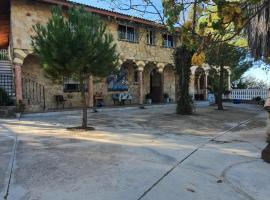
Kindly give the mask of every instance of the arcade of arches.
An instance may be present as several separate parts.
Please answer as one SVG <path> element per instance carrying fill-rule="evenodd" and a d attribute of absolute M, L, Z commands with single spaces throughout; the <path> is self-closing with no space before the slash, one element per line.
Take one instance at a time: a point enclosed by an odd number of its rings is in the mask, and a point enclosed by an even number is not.
<path fill-rule="evenodd" d="M 89 107 L 94 106 L 94 97 L 97 93 L 101 95 L 104 103 L 104 105 L 113 105 L 112 95 L 116 93 L 129 93 L 132 97 L 132 104 L 144 104 L 146 94 L 151 98 L 153 103 L 162 103 L 164 99 L 164 94 L 167 94 L 172 102 L 176 102 L 176 85 L 177 75 L 175 74 L 174 65 L 167 63 L 159 63 L 131 60 L 128 59 L 120 62 L 120 70 L 124 74 L 121 78 L 120 82 L 126 86 L 115 91 L 109 89 L 110 84 L 107 78 L 102 79 L 95 77 L 89 77 L 89 80 L 87 84 L 88 102 Z M 74 107 L 80 107 L 81 103 L 79 91 L 73 90 L 66 90 L 62 83 L 53 83 L 48 79 L 39 65 L 37 58 L 31 54 L 27 54 L 21 64 L 15 64 L 16 96 L 18 100 L 26 101 L 27 109 L 29 111 L 38 111 L 44 109 L 52 109 L 61 108 L 55 101 L 55 96 L 62 96 L 65 101 L 65 108 Z M 191 94 L 198 100 L 206 100 L 209 83 L 208 77 L 209 73 L 209 69 L 206 67 L 199 67 L 193 66 L 191 69 L 192 73 L 191 77 L 190 90 Z M 76 83 L 71 81 L 70 80 L 68 89 L 76 89 Z"/>
<path fill-rule="evenodd" d="M 219 68 L 214 66 L 210 66 L 206 64 L 201 65 L 200 67 L 196 66 L 192 66 L 191 69 L 190 88 L 190 92 L 195 100 L 208 100 L 208 91 L 212 92 L 213 91 L 215 86 L 214 81 L 218 81 L 216 80 L 215 79 L 215 75 L 219 73 Z M 230 91 L 231 89 L 231 82 L 230 78 L 231 72 L 229 67 L 225 65 L 224 70 L 225 68 L 225 74 L 226 82 L 224 85 L 228 88 L 224 90 L 226 90 Z"/>

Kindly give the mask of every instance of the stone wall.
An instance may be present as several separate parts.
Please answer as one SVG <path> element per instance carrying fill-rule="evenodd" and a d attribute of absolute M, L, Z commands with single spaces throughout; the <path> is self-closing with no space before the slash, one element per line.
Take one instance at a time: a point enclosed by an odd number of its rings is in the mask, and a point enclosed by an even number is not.
<path fill-rule="evenodd" d="M 173 63 L 173 48 L 167 48 L 162 46 L 162 34 L 164 31 L 160 29 L 155 29 L 155 45 L 146 45 L 146 35 L 148 27 L 130 22 L 129 21 L 128 25 L 136 27 L 136 30 L 139 34 L 139 42 L 131 42 L 123 41 L 118 39 L 118 24 L 122 24 L 127 22 L 122 22 L 118 20 L 107 17 L 101 18 L 106 22 L 107 26 L 107 30 L 112 34 L 117 44 L 117 49 L 120 54 L 121 59 L 141 60 L 148 61 L 160 62 L 165 63 Z M 50 16 L 50 7 L 48 4 L 27 0 L 11 0 L 11 22 L 12 26 L 11 28 L 12 32 L 13 48 L 20 49 L 31 49 L 31 38 L 30 36 L 34 34 L 32 26 L 38 23 L 45 24 Z M 175 37 L 175 43 L 178 44 L 179 42 L 177 37 Z"/>
<path fill-rule="evenodd" d="M 43 24 L 45 24 L 50 16 L 51 16 L 50 12 L 50 8 L 48 5 L 39 3 L 35 1 L 25 0 L 11 0 L 11 29 L 13 48 L 22 49 L 31 49 L 31 37 L 30 37 L 34 32 L 32 26 L 38 23 Z"/>
<path fill-rule="evenodd" d="M 40 66 L 36 57 L 29 55 L 24 61 L 22 68 L 22 75 L 23 79 L 31 80 L 44 86 L 45 88 L 45 96 L 46 110 L 62 108 L 62 105 L 58 105 L 55 99 L 55 95 L 62 95 L 67 100 L 65 103 L 65 108 L 81 107 L 81 97 L 79 92 L 64 92 L 63 88 L 63 84 L 59 83 L 53 83 L 50 79 L 46 78 L 46 75 Z M 113 105 L 112 94 L 118 92 L 108 92 L 106 78 L 99 78 L 95 77 L 94 80 L 94 94 L 101 92 L 104 99 L 104 105 Z M 138 104 L 138 90 L 139 88 L 137 83 L 135 82 L 134 77 L 135 70 L 132 66 L 128 66 L 128 76 L 129 92 L 133 97 L 132 104 Z M 39 103 L 27 105 L 27 101 L 25 101 L 26 105 L 26 111 L 38 111 L 42 110 L 43 106 L 43 101 Z"/>
<path fill-rule="evenodd" d="M 63 88 L 63 84 L 53 83 L 50 79 L 46 78 L 46 75 L 39 65 L 38 60 L 35 56 L 28 55 L 24 62 L 22 69 L 22 75 L 23 79 L 31 80 L 44 86 L 45 88 L 45 98 L 46 110 L 62 108 L 62 105 L 58 105 L 55 99 L 55 95 L 62 95 L 66 101 L 64 106 L 67 108 L 81 107 L 81 97 L 79 92 L 64 92 Z M 112 96 L 113 93 L 119 93 L 117 92 L 110 92 L 108 91 L 106 78 L 99 78 L 95 77 L 94 80 L 94 94 L 101 92 L 104 99 L 104 105 L 113 105 Z M 164 93 L 168 93 L 170 97 L 175 100 L 175 77 L 173 69 L 170 67 L 166 67 L 164 71 Z M 134 66 L 127 66 L 128 71 L 127 75 L 129 88 L 129 92 L 133 97 L 132 104 L 139 104 L 139 86 L 137 82 L 135 82 L 134 77 L 135 70 Z M 143 79 L 144 87 L 144 94 L 150 93 L 150 72 L 154 69 L 154 65 L 147 65 L 143 73 L 144 75 Z M 28 105 L 26 100 L 26 111 L 39 111 L 43 109 L 43 100 L 39 103 L 33 104 Z"/>
<path fill-rule="evenodd" d="M 131 22 L 125 22 L 109 17 L 101 17 L 107 25 L 107 29 L 113 36 L 117 45 L 117 49 L 120 54 L 120 58 L 122 62 L 133 62 L 133 65 L 128 67 L 128 78 L 129 92 L 133 97 L 132 103 L 135 104 L 139 103 L 139 86 L 134 79 L 134 74 L 137 69 L 136 62 L 139 61 L 144 61 L 146 64 L 143 74 L 144 94 L 150 93 L 150 74 L 153 69 L 156 68 L 158 63 L 163 63 L 165 65 L 173 63 L 173 48 L 166 48 L 162 46 L 162 38 L 163 30 L 159 29 L 155 29 L 155 45 L 151 46 L 146 44 L 146 34 L 149 27 Z M 11 24 L 13 49 L 18 49 L 31 50 L 31 38 L 30 36 L 34 34 L 32 26 L 38 23 L 45 24 L 50 16 L 50 8 L 49 4 L 42 3 L 30 0 L 11 0 Z M 45 86 L 45 95 L 46 109 L 55 109 L 61 105 L 56 106 L 55 95 L 63 95 L 66 100 L 65 107 L 80 107 L 81 105 L 80 94 L 77 92 L 67 93 L 63 91 L 63 84 L 52 83 L 45 75 L 38 63 L 37 57 L 25 55 L 22 68 L 23 78 L 30 79 L 40 84 Z M 118 39 L 118 24 L 127 24 L 136 27 L 136 30 L 139 34 L 139 38 L 138 42 L 133 42 L 123 41 Z M 94 78 L 94 94 L 97 92 L 102 92 L 105 105 L 113 105 L 112 97 L 111 97 L 114 92 L 108 92 L 106 79 Z M 164 70 L 164 92 L 168 93 L 171 98 L 175 99 L 175 76 L 172 68 Z M 31 105 L 27 106 L 28 111 L 36 111 L 41 110 L 43 105 L 39 104 L 40 105 Z M 177 37 L 175 37 L 175 41 L 177 41 Z"/>
<path fill-rule="evenodd" d="M 14 106 L 0 106 L 0 118 L 14 117 L 15 115 L 16 107 Z"/>
<path fill-rule="evenodd" d="M 46 76 L 44 72 L 41 68 L 36 57 L 34 56 L 28 56 L 24 61 L 24 63 L 22 67 L 22 75 L 23 79 L 25 79 L 33 81 L 44 86 L 45 88 L 45 100 L 46 110 L 53 109 L 62 108 L 62 105 L 57 105 L 57 103 L 55 99 L 55 95 L 63 95 L 63 97 L 67 100 L 64 105 L 66 108 L 71 107 L 80 107 L 81 105 L 80 93 L 76 92 L 68 93 L 63 91 L 63 84 L 61 84 L 53 83 L 50 79 L 46 78 Z M 43 109 L 43 102 L 42 100 L 39 104 L 38 102 L 28 105 L 27 100 L 26 103 L 26 111 L 39 111 Z"/>

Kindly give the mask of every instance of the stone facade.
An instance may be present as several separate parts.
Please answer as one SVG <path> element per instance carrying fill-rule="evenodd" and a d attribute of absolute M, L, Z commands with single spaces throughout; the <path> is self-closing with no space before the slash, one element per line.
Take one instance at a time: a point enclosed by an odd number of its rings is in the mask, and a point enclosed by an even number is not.
<path fill-rule="evenodd" d="M 173 66 L 173 48 L 167 48 L 162 45 L 162 36 L 166 31 L 158 26 L 151 26 L 121 19 L 122 18 L 113 18 L 109 16 L 101 16 L 107 25 L 107 29 L 113 36 L 117 45 L 117 49 L 120 55 L 120 64 L 119 68 L 124 67 L 128 68 L 127 78 L 129 87 L 128 91 L 133 97 L 132 103 L 136 104 L 140 103 L 140 87 L 142 87 L 143 96 L 151 92 L 151 72 L 155 69 L 160 73 L 162 78 L 161 83 L 162 83 L 161 92 L 169 94 L 171 99 L 175 99 L 175 76 Z M 53 83 L 46 77 L 38 63 L 38 60 L 31 53 L 31 37 L 34 33 L 32 27 L 37 23 L 45 24 L 50 16 L 50 12 L 51 4 L 28 0 L 11 0 L 11 27 L 13 54 L 13 59 L 16 79 L 18 95 L 17 100 L 21 99 L 24 95 L 19 92 L 20 88 L 19 85 L 24 83 L 19 79 L 30 79 L 39 84 L 44 85 L 45 93 L 46 109 L 53 109 L 57 108 L 55 100 L 55 95 L 62 95 L 66 100 L 65 107 L 77 107 L 81 106 L 80 99 L 80 95 L 78 92 L 66 93 L 63 89 L 63 84 L 59 84 Z M 101 80 L 95 77 L 93 87 L 93 95 L 97 92 L 102 92 L 105 105 L 112 105 L 113 103 L 111 95 L 118 92 L 108 92 L 106 79 Z M 130 42 L 118 39 L 118 25 L 127 25 L 135 28 L 137 38 L 136 42 Z M 147 45 L 147 33 L 150 30 L 154 31 L 155 45 Z M 143 71 L 142 86 L 135 79 L 135 74 L 139 69 Z M 41 110 L 43 102 L 39 102 L 40 105 L 33 106 L 29 104 L 28 110 Z M 178 45 L 178 37 L 174 35 L 174 46 Z"/>

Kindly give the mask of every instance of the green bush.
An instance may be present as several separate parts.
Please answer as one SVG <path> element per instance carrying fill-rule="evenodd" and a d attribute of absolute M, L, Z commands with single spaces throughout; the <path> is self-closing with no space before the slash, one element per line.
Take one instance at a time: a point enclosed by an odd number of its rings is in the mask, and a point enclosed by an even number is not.
<path fill-rule="evenodd" d="M 14 102 L 6 92 L 3 88 L 0 88 L 0 106 L 10 106 L 14 105 Z"/>
<path fill-rule="evenodd" d="M 263 99 L 259 96 L 255 97 L 251 100 L 253 100 L 257 102 L 261 101 Z"/>
<path fill-rule="evenodd" d="M 2 51 L 0 51 L 0 60 L 8 60 L 8 57 L 6 53 Z"/>
<path fill-rule="evenodd" d="M 151 97 L 150 93 L 148 93 L 145 95 L 145 99 L 151 99 Z"/>
<path fill-rule="evenodd" d="M 169 98 L 169 94 L 168 93 L 164 93 L 163 96 L 164 100 L 165 99 Z"/>

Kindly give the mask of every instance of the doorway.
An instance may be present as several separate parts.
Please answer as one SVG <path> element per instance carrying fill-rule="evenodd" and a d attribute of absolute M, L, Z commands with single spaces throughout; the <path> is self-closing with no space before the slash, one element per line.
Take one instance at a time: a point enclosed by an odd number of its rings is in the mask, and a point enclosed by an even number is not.
<path fill-rule="evenodd" d="M 150 92 L 151 98 L 153 103 L 160 103 L 162 99 L 162 78 L 160 73 L 155 69 L 150 73 Z"/>

